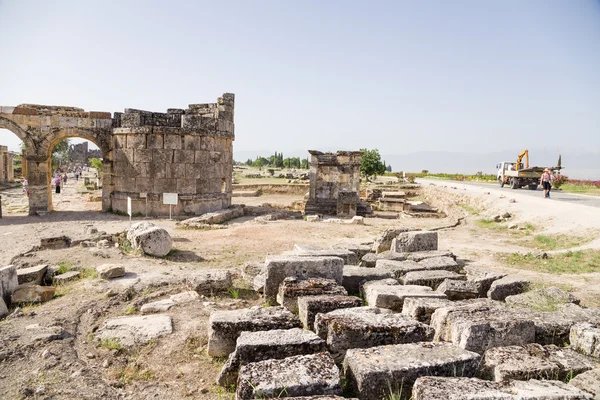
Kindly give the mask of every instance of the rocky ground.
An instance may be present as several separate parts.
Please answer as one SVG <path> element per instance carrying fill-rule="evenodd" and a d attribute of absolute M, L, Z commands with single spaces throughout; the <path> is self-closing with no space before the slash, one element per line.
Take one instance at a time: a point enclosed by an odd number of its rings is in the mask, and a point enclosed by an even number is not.
<path fill-rule="evenodd" d="M 213 311 L 243 309 L 264 303 L 262 296 L 252 290 L 238 269 L 247 262 L 263 262 L 268 255 L 292 250 L 295 243 L 326 248 L 334 244 L 353 246 L 370 243 L 386 228 L 412 227 L 424 229 L 447 228 L 439 231 L 440 249 L 448 249 L 458 256 L 459 263 L 482 263 L 491 270 L 511 273 L 543 285 L 568 285 L 572 294 L 581 299 L 583 305 L 595 305 L 600 295 L 600 271 L 581 274 L 550 274 L 509 267 L 496 255 L 500 253 L 540 251 L 531 247 L 525 235 L 515 235 L 508 231 L 483 227 L 476 221 L 509 211 L 511 221 L 522 226 L 540 218 L 539 209 L 532 220 L 519 200 L 512 204 L 505 198 L 478 193 L 457 193 L 459 189 L 426 187 L 422 197 L 447 210 L 448 217 L 439 219 L 406 218 L 395 220 L 366 217 L 364 225 L 335 222 L 307 222 L 301 219 L 268 220 L 246 216 L 227 222 L 225 229 L 183 229 L 175 220 L 153 219 L 153 223 L 169 232 L 173 240 L 173 248 L 167 256 L 160 258 L 147 256 L 129 247 L 115 247 L 118 235 L 132 225 L 127 217 L 99 212 L 100 204 L 93 193 L 83 193 L 82 183 L 70 180 L 62 194 L 54 197 L 56 212 L 40 217 L 26 216 L 25 199 L 19 188 L 3 192 L 4 218 L 0 220 L 0 265 L 16 264 L 23 267 L 45 264 L 83 272 L 81 278 L 59 285 L 53 300 L 40 304 L 25 305 L 11 317 L 0 321 L 0 393 L 7 399 L 30 398 L 73 399 L 121 398 L 136 399 L 164 398 L 229 399 L 234 395 L 214 382 L 226 359 L 208 357 L 208 318 Z M 178 304 L 160 313 L 170 317 L 172 333 L 127 347 L 109 340 L 97 340 L 96 335 L 110 318 L 122 316 L 141 316 L 142 305 L 195 289 L 201 296 Z M 229 290 L 198 288 L 195 279 L 205 279 L 208 270 L 231 269 L 233 282 Z M 238 197 L 233 200 L 239 204 L 257 205 L 267 203 L 283 206 L 302 199 L 302 195 L 277 194 L 256 197 Z M 76 245 L 59 249 L 33 249 L 43 238 L 64 235 L 77 243 L 91 240 L 94 244 L 87 247 Z M 126 276 L 113 280 L 100 279 L 94 271 L 101 264 L 119 264 L 125 267 Z M 592 221 L 580 227 L 586 236 L 586 244 L 593 243 L 597 234 Z M 559 232 L 560 218 L 572 219 L 572 215 L 562 216 L 551 208 L 552 218 L 551 233 Z M 563 233 L 571 235 L 576 227 L 566 223 Z M 537 232 L 544 232 L 544 226 L 539 226 Z M 106 241 L 99 244 L 99 234 Z"/>

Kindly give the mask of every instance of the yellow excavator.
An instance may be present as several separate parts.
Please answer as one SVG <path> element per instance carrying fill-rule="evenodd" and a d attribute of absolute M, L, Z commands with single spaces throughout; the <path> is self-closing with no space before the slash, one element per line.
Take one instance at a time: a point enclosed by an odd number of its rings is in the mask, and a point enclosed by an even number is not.
<path fill-rule="evenodd" d="M 536 190 L 538 186 L 541 176 L 545 168 L 543 167 L 529 167 L 529 155 L 528 150 L 524 150 L 518 154 L 516 163 L 514 162 L 503 162 L 497 165 L 498 170 L 497 177 L 499 183 L 502 188 L 506 184 L 510 184 L 511 189 L 516 189 L 527 186 L 532 190 Z M 523 159 L 525 159 L 525 163 L 523 165 Z"/>

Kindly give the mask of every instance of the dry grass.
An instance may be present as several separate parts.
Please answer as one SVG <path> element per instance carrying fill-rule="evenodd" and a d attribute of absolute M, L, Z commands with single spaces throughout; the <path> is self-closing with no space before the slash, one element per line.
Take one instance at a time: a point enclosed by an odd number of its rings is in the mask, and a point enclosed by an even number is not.
<path fill-rule="evenodd" d="M 538 258 L 531 253 L 524 254 L 518 253 L 506 254 L 500 255 L 500 260 L 508 266 L 515 268 L 525 269 L 540 272 L 555 274 L 578 274 L 600 272 L 600 250 L 586 250 L 582 251 L 571 251 L 559 254 L 549 255 L 547 259 Z"/>

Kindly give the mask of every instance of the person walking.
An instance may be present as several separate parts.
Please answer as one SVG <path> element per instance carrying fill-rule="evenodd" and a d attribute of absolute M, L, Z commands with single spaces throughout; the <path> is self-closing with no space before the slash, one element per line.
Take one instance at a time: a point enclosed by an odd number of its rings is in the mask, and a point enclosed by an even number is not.
<path fill-rule="evenodd" d="M 67 173 L 64 173 L 62 177 L 63 185 L 66 185 L 68 178 Z"/>
<path fill-rule="evenodd" d="M 553 174 L 551 172 L 548 168 L 545 168 L 543 173 L 540 179 L 540 186 L 543 188 L 544 192 L 544 197 L 546 198 L 550 198 L 550 193 L 552 185 L 553 178 Z"/>
<path fill-rule="evenodd" d="M 59 174 L 54 180 L 55 188 L 55 192 L 56 194 L 60 194 L 61 192 L 61 178 Z"/>
<path fill-rule="evenodd" d="M 25 179 L 23 181 L 23 189 L 27 197 L 29 197 L 28 181 L 29 180 Z"/>

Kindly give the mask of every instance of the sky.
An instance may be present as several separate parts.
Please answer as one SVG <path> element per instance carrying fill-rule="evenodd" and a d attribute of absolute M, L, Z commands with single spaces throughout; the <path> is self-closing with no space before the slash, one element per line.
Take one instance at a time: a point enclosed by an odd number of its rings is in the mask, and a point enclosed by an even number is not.
<path fill-rule="evenodd" d="M 185 108 L 188 104 L 213 102 L 224 92 L 236 93 L 234 151 L 240 153 L 333 149 L 377 148 L 386 155 L 430 151 L 480 153 L 516 148 L 558 148 L 564 151 L 597 153 L 600 159 L 600 0 L 468 0 L 380 1 L 323 0 L 133 1 L 0 0 L 0 105 L 10 106 L 25 103 L 78 106 L 89 111 L 121 111 L 127 107 L 163 112 L 168 108 Z M 19 147 L 15 134 L 0 129 L 0 144 Z"/>

